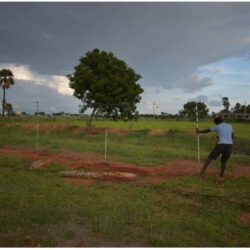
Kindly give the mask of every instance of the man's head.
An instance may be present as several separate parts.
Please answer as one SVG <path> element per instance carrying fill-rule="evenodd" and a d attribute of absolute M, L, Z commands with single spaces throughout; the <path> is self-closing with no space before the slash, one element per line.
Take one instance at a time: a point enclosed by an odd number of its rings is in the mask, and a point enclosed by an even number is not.
<path fill-rule="evenodd" d="M 217 125 L 223 122 L 223 119 L 220 117 L 215 117 L 214 119 L 214 123 Z"/>

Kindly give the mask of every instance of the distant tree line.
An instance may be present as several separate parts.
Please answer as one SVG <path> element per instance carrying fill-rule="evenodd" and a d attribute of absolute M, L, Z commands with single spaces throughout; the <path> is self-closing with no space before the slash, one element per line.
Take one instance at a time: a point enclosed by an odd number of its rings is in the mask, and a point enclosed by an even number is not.
<path fill-rule="evenodd" d="M 222 97 L 222 103 L 224 107 L 225 108 L 221 110 L 220 113 L 250 113 L 250 105 L 242 104 L 241 104 L 238 102 L 236 103 L 234 107 L 232 107 L 229 111 L 230 105 L 229 98 L 227 97 Z"/>

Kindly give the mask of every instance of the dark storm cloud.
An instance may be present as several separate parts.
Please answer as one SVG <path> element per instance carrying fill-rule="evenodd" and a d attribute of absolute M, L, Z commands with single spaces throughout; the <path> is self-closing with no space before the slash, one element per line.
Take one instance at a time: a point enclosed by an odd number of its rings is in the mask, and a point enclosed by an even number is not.
<path fill-rule="evenodd" d="M 162 80 L 166 78 L 172 83 L 179 75 L 185 75 L 194 71 L 198 67 L 236 53 L 240 53 L 241 49 L 249 49 L 249 43 L 242 47 L 240 39 L 250 35 L 249 25 L 250 17 L 250 3 L 114 3 L 45 3 L 0 3 L 0 18 L 1 40 L 0 56 L 8 59 L 4 62 L 31 64 L 38 73 L 53 74 L 69 70 L 78 62 L 79 57 L 95 47 L 112 51 L 138 70 L 144 76 L 156 75 L 156 81 L 163 85 Z"/>
<path fill-rule="evenodd" d="M 209 86 L 213 85 L 211 78 L 207 77 L 200 77 L 197 75 L 192 75 L 189 77 L 187 77 L 175 82 L 172 86 L 172 88 L 174 88 L 178 87 L 182 89 L 187 93 L 191 93 Z M 167 87 L 170 88 L 170 86 Z"/>
<path fill-rule="evenodd" d="M 191 2 L 132 3 L 78 2 L 72 3 L 60 2 L 54 3 L 50 2 L 36 3 L 29 2 L 23 3 L 13 3 L 1 2 L 0 7 L 0 63 L 27 65 L 35 72 L 46 75 L 65 75 L 72 72 L 80 57 L 93 48 L 98 48 L 112 52 L 142 75 L 141 84 L 145 86 L 157 86 L 165 88 L 179 88 L 188 93 L 194 92 L 215 84 L 209 77 L 202 77 L 197 74 L 199 67 L 233 56 L 249 56 L 250 44 L 250 3 L 221 3 L 211 2 L 207 3 Z"/>

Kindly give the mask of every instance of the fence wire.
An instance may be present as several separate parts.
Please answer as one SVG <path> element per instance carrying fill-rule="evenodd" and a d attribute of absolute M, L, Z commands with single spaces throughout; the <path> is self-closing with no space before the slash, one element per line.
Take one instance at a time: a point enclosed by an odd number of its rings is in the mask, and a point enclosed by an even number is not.
<path fill-rule="evenodd" d="M 200 150 L 201 163 L 206 160 L 207 157 L 217 143 L 216 135 L 200 135 L 200 148 L 197 147 L 197 137 L 195 133 L 185 132 L 178 130 L 148 130 L 146 129 L 118 134 L 108 130 L 108 145 L 106 153 L 109 160 L 112 160 L 121 158 L 128 161 L 143 165 L 160 165 L 168 162 L 172 162 L 178 160 L 198 160 L 198 156 L 197 151 Z M 240 137 L 235 137 L 234 139 L 233 152 L 231 158 L 231 164 L 245 165 L 249 165 L 250 159 L 250 140 Z"/>
<path fill-rule="evenodd" d="M 86 132 L 84 125 L 80 119 L 73 118 L 71 119 L 64 117 L 59 120 L 43 118 L 39 119 L 39 150 L 52 151 L 50 152 L 71 151 L 97 153 L 103 155 L 103 160 L 125 162 L 142 166 L 157 166 L 180 160 L 190 160 L 197 161 L 197 138 L 195 132 L 195 123 L 193 131 L 185 131 L 178 128 L 174 129 L 141 129 L 125 128 L 95 127 L 91 133 Z M 20 147 L 38 148 L 37 141 L 37 131 L 36 127 L 37 121 L 36 117 L 0 121 L 0 146 L 12 145 Z M 231 165 L 249 165 L 250 161 L 250 139 L 240 136 L 236 136 L 234 140 L 233 153 L 230 162 Z M 204 161 L 217 142 L 216 135 L 212 133 L 200 135 L 200 149 L 201 165 Z M 239 134 L 236 129 L 235 134 Z"/>

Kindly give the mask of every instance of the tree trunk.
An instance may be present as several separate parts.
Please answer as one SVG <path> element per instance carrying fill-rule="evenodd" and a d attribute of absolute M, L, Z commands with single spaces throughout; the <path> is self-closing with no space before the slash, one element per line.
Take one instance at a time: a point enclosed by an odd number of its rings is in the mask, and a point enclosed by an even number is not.
<path fill-rule="evenodd" d="M 92 128 L 92 123 L 94 119 L 94 115 L 96 111 L 96 108 L 94 108 L 87 122 L 87 132 L 91 132 Z"/>
<path fill-rule="evenodd" d="M 5 86 L 3 86 L 3 96 L 2 109 L 2 117 L 4 117 L 5 111 Z"/>

